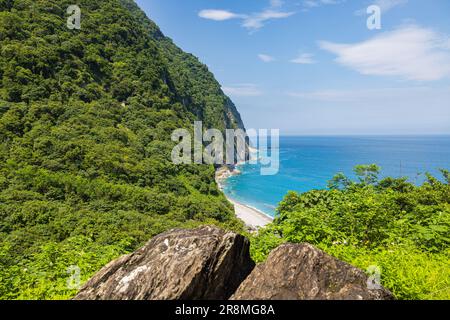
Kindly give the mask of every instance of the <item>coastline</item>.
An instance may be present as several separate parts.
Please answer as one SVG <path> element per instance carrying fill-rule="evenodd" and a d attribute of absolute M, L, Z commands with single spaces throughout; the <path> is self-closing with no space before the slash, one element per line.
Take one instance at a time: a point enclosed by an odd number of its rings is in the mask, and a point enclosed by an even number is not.
<path fill-rule="evenodd" d="M 231 202 L 234 206 L 236 216 L 244 222 L 246 226 L 252 229 L 256 229 L 264 227 L 272 222 L 273 218 L 256 209 L 246 205 L 240 203 L 226 196 L 229 202 Z"/>
<path fill-rule="evenodd" d="M 244 222 L 247 227 L 251 229 L 256 229 L 261 228 L 272 222 L 273 218 L 268 215 L 257 209 L 241 203 L 229 197 L 224 193 L 224 194 L 228 201 L 234 205 L 235 215 Z M 223 193 L 223 181 L 234 175 L 237 175 L 241 173 L 237 168 L 230 169 L 229 167 L 222 167 L 216 171 L 216 181 L 220 189 Z"/>

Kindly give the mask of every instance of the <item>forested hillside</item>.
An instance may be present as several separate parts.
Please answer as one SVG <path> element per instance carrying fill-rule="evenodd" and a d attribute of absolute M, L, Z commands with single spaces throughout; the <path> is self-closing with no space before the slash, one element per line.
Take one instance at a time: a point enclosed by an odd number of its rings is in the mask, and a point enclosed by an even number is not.
<path fill-rule="evenodd" d="M 173 165 L 169 157 L 174 144 L 170 139 L 172 131 L 177 128 L 191 128 L 193 120 L 203 120 L 206 126 L 217 128 L 244 127 L 234 105 L 224 94 L 208 69 L 194 57 L 181 51 L 149 20 L 131 0 L 77 0 L 82 11 L 81 30 L 71 30 L 66 27 L 67 8 L 74 1 L 58 0 L 0 0 L 0 299 L 43 299 L 71 297 L 76 291 L 67 287 L 67 278 L 85 280 L 110 260 L 137 247 L 154 235 L 177 226 L 189 227 L 203 223 L 218 224 L 240 231 L 241 224 L 235 219 L 230 205 L 218 190 L 212 166 Z"/>

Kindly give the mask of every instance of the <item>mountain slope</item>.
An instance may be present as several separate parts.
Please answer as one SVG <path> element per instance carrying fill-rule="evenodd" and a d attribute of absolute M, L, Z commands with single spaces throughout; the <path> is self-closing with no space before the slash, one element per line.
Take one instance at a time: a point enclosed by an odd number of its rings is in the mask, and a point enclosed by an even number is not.
<path fill-rule="evenodd" d="M 131 0 L 117 0 L 77 1 L 82 11 L 81 30 L 69 30 L 66 25 L 68 1 L 44 0 L 1 0 L 0 5 L 0 216 L 0 298 L 66 298 L 74 295 L 79 277 L 82 282 L 106 263 L 119 255 L 134 249 L 154 235 L 177 226 L 194 226 L 205 223 L 219 224 L 238 230 L 242 226 L 235 218 L 231 207 L 216 186 L 213 166 L 173 165 L 169 157 L 174 144 L 169 138 L 175 128 L 191 128 L 193 120 L 202 120 L 206 126 L 222 129 L 244 127 L 236 109 L 207 68 L 194 57 L 181 51 L 145 15 Z"/>

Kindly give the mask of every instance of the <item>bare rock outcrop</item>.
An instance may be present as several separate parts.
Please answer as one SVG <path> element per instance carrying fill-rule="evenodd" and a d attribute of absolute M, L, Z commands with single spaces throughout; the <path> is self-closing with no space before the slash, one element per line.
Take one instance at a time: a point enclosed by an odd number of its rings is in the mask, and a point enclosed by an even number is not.
<path fill-rule="evenodd" d="M 213 227 L 203 227 L 186 231 L 177 229 L 156 236 L 143 247 L 135 252 L 115 260 L 108 264 L 88 281 L 79 292 L 74 299 L 143 300 L 186 300 L 209 299 L 258 300 L 302 300 L 306 299 L 329 300 L 376 300 L 393 299 L 392 293 L 380 286 L 372 283 L 364 272 L 325 253 L 309 244 L 285 244 L 272 251 L 267 260 L 256 267 L 249 254 L 249 241 L 245 237 Z"/>
<path fill-rule="evenodd" d="M 390 292 L 378 285 L 373 286 L 364 272 L 327 254 L 308 244 L 285 244 L 272 251 L 266 262 L 258 265 L 240 286 L 231 299 L 236 300 L 313 300 L 377 300 L 394 299 Z"/>
<path fill-rule="evenodd" d="M 79 300 L 89 299 L 128 300 L 158 300 L 179 299 L 184 300 L 207 299 L 228 299 L 254 267 L 254 263 L 251 259 L 249 253 L 249 241 L 245 237 L 213 227 L 208 226 L 190 230 L 173 230 L 159 235 L 150 240 L 145 246 L 133 253 L 112 261 L 91 278 L 82 288 L 74 299 Z"/>

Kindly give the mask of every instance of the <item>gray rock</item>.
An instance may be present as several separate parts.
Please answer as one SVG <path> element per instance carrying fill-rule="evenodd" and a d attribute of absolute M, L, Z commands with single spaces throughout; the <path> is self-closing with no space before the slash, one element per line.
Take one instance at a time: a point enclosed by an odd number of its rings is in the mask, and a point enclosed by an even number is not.
<path fill-rule="evenodd" d="M 266 262 L 258 265 L 241 285 L 231 299 L 236 300 L 305 300 L 376 300 L 393 299 L 392 293 L 380 286 L 368 286 L 368 276 L 362 271 L 327 254 L 308 244 L 285 244 L 272 251 Z"/>
<path fill-rule="evenodd" d="M 249 253 L 249 240 L 232 232 L 227 232 L 215 227 L 202 227 L 194 230 L 173 230 L 159 235 L 150 240 L 145 246 L 133 253 L 112 261 L 91 278 L 82 288 L 74 299 L 79 300 L 91 299 L 126 300 L 157 300 L 180 299 L 184 300 L 207 299 L 228 299 L 254 267 L 254 263 L 251 259 Z"/>

